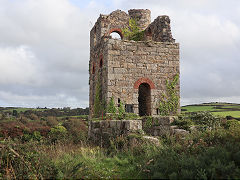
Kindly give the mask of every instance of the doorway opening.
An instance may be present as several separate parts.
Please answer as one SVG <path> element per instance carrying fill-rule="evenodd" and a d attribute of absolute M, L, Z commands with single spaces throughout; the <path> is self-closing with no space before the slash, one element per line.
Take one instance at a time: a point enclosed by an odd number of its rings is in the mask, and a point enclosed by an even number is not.
<path fill-rule="evenodd" d="M 147 83 L 143 83 L 139 85 L 138 94 L 139 111 L 139 116 L 147 116 L 151 115 L 151 89 L 149 84 Z"/>

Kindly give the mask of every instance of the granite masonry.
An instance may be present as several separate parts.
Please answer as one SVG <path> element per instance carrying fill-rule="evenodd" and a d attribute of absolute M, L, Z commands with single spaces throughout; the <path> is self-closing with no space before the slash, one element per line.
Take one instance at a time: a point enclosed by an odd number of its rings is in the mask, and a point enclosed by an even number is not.
<path fill-rule="evenodd" d="M 89 73 L 89 83 L 90 87 L 89 100 L 90 113 L 88 117 L 93 118 L 95 96 L 97 83 L 101 83 L 101 100 L 105 106 L 110 101 L 111 97 L 114 97 L 116 107 L 122 101 L 127 112 L 135 113 L 141 116 L 150 115 L 159 115 L 158 103 L 162 93 L 166 91 L 165 82 L 172 79 L 177 74 L 179 74 L 179 45 L 172 36 L 169 16 L 158 16 L 151 24 L 151 14 L 150 10 L 144 9 L 133 9 L 128 11 L 128 14 L 122 10 L 117 10 L 108 15 L 103 15 L 101 14 L 90 33 L 90 50 Z M 129 18 L 133 18 L 137 21 L 137 25 L 144 31 L 144 37 L 142 41 L 128 41 L 122 32 L 122 28 L 129 28 Z M 110 35 L 115 32 L 122 38 L 120 39 L 115 39 Z M 179 95 L 179 83 L 177 89 Z"/>

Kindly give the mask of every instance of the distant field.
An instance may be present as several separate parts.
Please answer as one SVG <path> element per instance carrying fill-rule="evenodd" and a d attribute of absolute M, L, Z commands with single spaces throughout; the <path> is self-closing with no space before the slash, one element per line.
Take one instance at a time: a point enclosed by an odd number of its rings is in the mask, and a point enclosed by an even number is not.
<path fill-rule="evenodd" d="M 216 103 L 207 103 L 192 105 L 182 106 L 181 108 L 183 113 L 186 112 L 190 112 L 207 111 L 211 112 L 215 115 L 218 115 L 223 117 L 230 116 L 237 118 L 240 118 L 240 104 L 228 103 L 218 103 L 214 102 Z"/>
<path fill-rule="evenodd" d="M 194 106 L 189 105 L 189 106 L 182 107 L 182 109 L 186 109 L 188 113 L 189 112 L 206 111 L 210 111 L 215 110 L 215 108 L 214 110 L 215 106 L 208 106 L 210 105 L 206 106 L 196 106 L 192 105 Z"/>
<path fill-rule="evenodd" d="M 230 116 L 237 118 L 240 118 L 240 111 L 223 111 L 221 112 L 211 112 L 215 115 L 218 115 L 223 117 Z"/>

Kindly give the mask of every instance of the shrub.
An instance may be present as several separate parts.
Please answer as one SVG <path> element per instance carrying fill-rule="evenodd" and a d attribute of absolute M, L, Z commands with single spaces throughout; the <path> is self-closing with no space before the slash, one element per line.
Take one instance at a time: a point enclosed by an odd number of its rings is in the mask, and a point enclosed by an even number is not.
<path fill-rule="evenodd" d="M 55 142 L 54 143 L 58 141 L 64 141 L 66 140 L 67 130 L 64 126 L 58 125 L 52 128 L 51 129 L 49 133 L 49 135 L 51 142 Z"/>
<path fill-rule="evenodd" d="M 56 117 L 54 116 L 48 116 L 47 119 L 47 125 L 51 127 L 57 126 L 59 122 L 58 122 Z"/>
<path fill-rule="evenodd" d="M 38 116 L 36 114 L 32 113 L 29 115 L 29 118 L 32 120 L 39 120 Z"/>
<path fill-rule="evenodd" d="M 173 122 L 173 125 L 177 125 L 179 128 L 184 129 L 188 131 L 190 130 L 191 125 L 193 125 L 193 123 L 187 116 L 179 115 L 177 119 Z"/>
<path fill-rule="evenodd" d="M 215 129 L 220 126 L 221 119 L 220 118 L 215 116 L 211 113 L 207 111 L 203 111 L 201 112 L 192 112 L 190 115 L 190 119 L 192 119 L 195 124 L 205 126 L 210 129 Z"/>
<path fill-rule="evenodd" d="M 82 119 L 70 119 L 66 121 L 63 124 L 63 126 L 67 129 L 69 137 L 70 135 L 74 143 L 78 143 L 84 141 L 86 141 L 87 137 L 87 131 L 88 131 L 87 127 L 85 123 Z"/>
<path fill-rule="evenodd" d="M 19 121 L 24 124 L 27 124 L 29 121 L 29 119 L 24 116 L 20 116 L 20 118 L 18 118 L 18 122 Z"/>
<path fill-rule="evenodd" d="M 114 114 L 118 111 L 117 110 L 114 103 L 114 97 L 111 97 L 111 99 L 109 103 L 108 104 L 107 109 L 107 113 L 110 113 Z"/>
<path fill-rule="evenodd" d="M 128 39 L 129 40 L 139 41 L 143 40 L 144 36 L 144 31 L 141 31 L 139 27 L 137 25 L 137 20 L 132 18 L 130 18 L 129 21 L 129 28 L 126 28 L 122 29 L 122 30 L 124 37 Z"/>
<path fill-rule="evenodd" d="M 118 119 L 124 119 L 125 110 L 124 106 L 122 102 L 120 102 L 118 109 Z"/>

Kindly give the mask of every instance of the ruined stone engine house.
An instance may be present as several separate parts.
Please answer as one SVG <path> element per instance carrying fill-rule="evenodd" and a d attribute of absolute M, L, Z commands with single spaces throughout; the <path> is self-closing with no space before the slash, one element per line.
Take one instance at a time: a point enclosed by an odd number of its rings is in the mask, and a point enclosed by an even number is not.
<path fill-rule="evenodd" d="M 161 94 L 166 91 L 166 80 L 171 80 L 177 74 L 179 74 L 179 45 L 172 36 L 169 17 L 165 15 L 159 16 L 151 23 L 151 14 L 150 10 L 144 9 L 130 9 L 128 14 L 121 10 L 117 10 L 108 15 L 103 15 L 101 14 L 90 33 L 90 51 L 89 74 L 89 82 L 90 88 L 89 99 L 90 117 L 93 117 L 97 82 L 101 84 L 101 102 L 105 107 L 110 100 L 113 96 L 117 107 L 121 101 L 124 103 L 126 112 L 136 113 L 141 116 L 146 115 L 158 115 L 159 111 L 158 107 Z M 129 19 L 131 18 L 135 19 L 139 28 L 144 31 L 144 36 L 142 41 L 130 41 L 126 39 L 123 34 L 123 28 L 129 28 Z M 117 33 L 122 39 L 114 39 L 111 35 L 113 32 Z M 177 89 L 179 96 L 179 83 Z"/>

